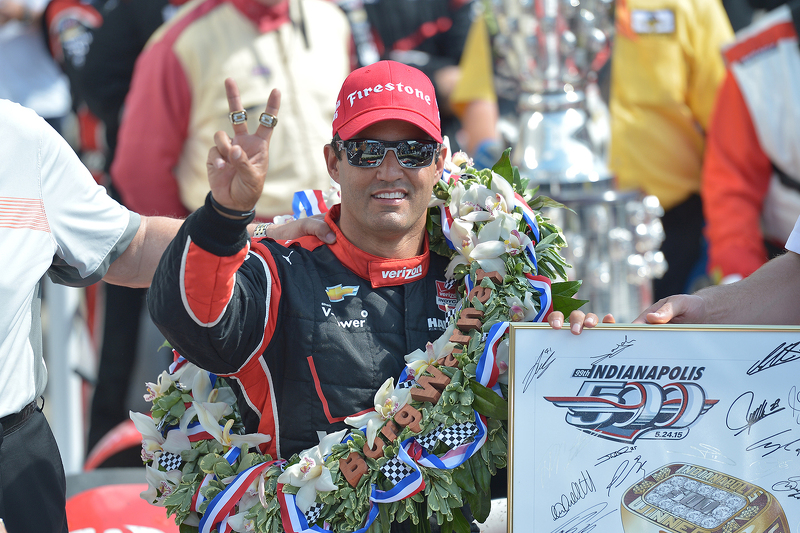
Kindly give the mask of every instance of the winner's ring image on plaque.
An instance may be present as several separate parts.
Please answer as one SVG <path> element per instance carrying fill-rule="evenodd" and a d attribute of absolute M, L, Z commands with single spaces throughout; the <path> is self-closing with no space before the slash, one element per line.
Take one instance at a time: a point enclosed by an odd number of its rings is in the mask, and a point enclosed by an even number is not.
<path fill-rule="evenodd" d="M 743 480 L 697 465 L 680 463 L 663 466 L 632 486 L 624 493 L 621 503 L 622 526 L 625 533 L 732 533 L 738 531 L 752 533 L 786 533 L 790 531 L 783 509 L 775 497 L 765 489 Z"/>

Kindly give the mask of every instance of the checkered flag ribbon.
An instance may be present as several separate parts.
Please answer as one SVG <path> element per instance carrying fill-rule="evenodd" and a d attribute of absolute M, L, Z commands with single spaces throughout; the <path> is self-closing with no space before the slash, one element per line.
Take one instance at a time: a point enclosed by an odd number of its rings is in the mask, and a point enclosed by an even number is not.
<path fill-rule="evenodd" d="M 397 387 L 398 389 L 402 389 L 411 388 L 415 383 L 415 379 L 411 378 L 410 378 L 406 380 L 398 383 Z"/>
<path fill-rule="evenodd" d="M 383 467 L 381 467 L 381 471 L 386 478 L 395 485 L 410 474 L 415 471 L 398 458 L 394 457 L 385 463 Z"/>
<path fill-rule="evenodd" d="M 465 422 L 463 423 L 455 424 L 444 430 L 439 434 L 439 440 L 441 441 L 451 448 L 454 448 L 465 442 L 467 439 L 475 435 L 478 431 L 477 426 L 472 422 Z"/>
<path fill-rule="evenodd" d="M 319 502 L 314 502 L 307 512 L 305 514 L 306 519 L 309 524 L 312 524 L 318 520 L 323 508 L 324 508 L 324 504 Z"/>
<path fill-rule="evenodd" d="M 180 467 L 182 461 L 181 456 L 173 453 L 164 451 L 159 459 L 159 463 L 163 466 L 166 471 L 169 471 L 177 469 Z"/>
<path fill-rule="evenodd" d="M 417 443 L 424 447 L 428 452 L 432 451 L 436 444 L 439 439 L 439 434 L 443 425 L 440 424 L 432 431 L 422 436 L 417 436 L 416 439 Z"/>
<path fill-rule="evenodd" d="M 460 313 L 462 307 L 463 301 L 459 301 L 457 305 L 453 307 L 447 306 L 447 309 L 445 315 L 446 316 L 445 321 L 448 324 L 456 319 Z"/>

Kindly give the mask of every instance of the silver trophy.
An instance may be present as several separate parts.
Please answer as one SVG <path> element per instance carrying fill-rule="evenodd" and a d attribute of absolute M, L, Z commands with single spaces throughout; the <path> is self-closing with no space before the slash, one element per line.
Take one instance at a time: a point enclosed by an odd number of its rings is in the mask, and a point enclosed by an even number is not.
<path fill-rule="evenodd" d="M 630 321 L 652 302 L 652 278 L 662 276 L 667 266 L 658 249 L 664 236 L 659 218 L 663 213 L 657 198 L 634 191 L 618 191 L 606 164 L 609 135 L 608 112 L 597 83 L 597 72 L 610 57 L 610 41 L 613 36 L 613 0 L 488 0 L 492 12 L 487 14 L 497 27 L 492 47 L 496 58 L 496 88 L 501 101 L 512 102 L 512 109 L 501 113 L 500 129 L 506 143 L 512 147 L 512 161 L 532 187 L 539 186 L 541 192 L 565 204 L 574 211 L 554 210 L 545 213 L 562 227 L 569 246 L 564 250 L 565 258 L 574 266 L 569 278 L 584 280 L 578 297 L 591 300 L 591 310 L 600 313 L 612 312 L 619 321 Z"/>

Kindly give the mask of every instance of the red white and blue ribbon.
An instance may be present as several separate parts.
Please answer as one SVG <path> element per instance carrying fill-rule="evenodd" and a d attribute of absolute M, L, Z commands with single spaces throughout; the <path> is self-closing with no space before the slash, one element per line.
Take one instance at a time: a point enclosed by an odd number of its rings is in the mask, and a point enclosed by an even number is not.
<path fill-rule="evenodd" d="M 186 432 L 186 434 L 190 442 L 196 442 L 204 440 L 210 440 L 215 438 L 211 434 L 207 432 L 199 422 L 195 421 L 188 425 Z"/>
<path fill-rule="evenodd" d="M 189 362 L 175 350 L 173 348 L 173 356 L 174 360 L 173 361 L 168 368 L 169 374 L 174 374 L 177 370 Z"/>
<path fill-rule="evenodd" d="M 294 218 L 300 218 L 303 212 L 309 217 L 313 215 L 326 213 L 328 210 L 323 197 L 322 191 L 318 190 L 305 190 L 294 193 L 292 205 Z"/>
<path fill-rule="evenodd" d="M 398 450 L 398 458 L 404 463 L 414 469 L 414 472 L 409 474 L 401 480 L 391 489 L 387 491 L 383 491 L 377 490 L 374 485 L 370 499 L 372 501 L 378 503 L 389 503 L 397 501 L 413 496 L 425 488 L 425 483 L 418 465 L 408 454 L 402 446 Z"/>
<path fill-rule="evenodd" d="M 524 219 L 527 223 L 534 237 L 533 241 L 537 243 L 541 241 L 538 225 L 535 214 L 523 197 L 518 193 L 515 192 L 515 208 L 519 208 L 521 211 Z"/>
<path fill-rule="evenodd" d="M 202 494 L 202 489 L 212 480 L 216 478 L 216 474 L 210 473 L 205 476 L 199 488 L 192 497 L 191 510 L 198 512 L 201 505 L 205 500 L 205 498 Z M 228 452 L 223 455 L 223 457 L 231 466 L 240 457 L 240 448 L 236 447 L 232 447 Z"/>
<path fill-rule="evenodd" d="M 483 385 L 491 389 L 496 382 L 499 375 L 499 370 L 496 363 L 496 355 L 498 346 L 500 343 L 509 326 L 509 322 L 498 322 L 491 327 L 486 340 L 484 350 L 478 362 L 476 373 L 476 380 Z"/>
<path fill-rule="evenodd" d="M 465 287 L 465 293 L 468 297 L 470 293 L 474 287 L 474 284 L 470 275 L 469 274 L 464 277 Z"/>
<path fill-rule="evenodd" d="M 551 280 L 547 277 L 526 273 L 525 275 L 533 289 L 539 294 L 540 309 L 532 321 L 535 322 L 543 322 L 553 309 L 551 285 Z"/>
<path fill-rule="evenodd" d="M 478 431 L 472 442 L 460 445 L 450 450 L 440 457 L 430 453 L 417 443 L 415 438 L 408 439 L 402 443 L 399 451 L 403 451 L 408 450 L 408 453 L 414 456 L 418 464 L 429 468 L 446 469 L 452 469 L 461 465 L 476 453 L 483 445 L 487 439 L 486 422 L 483 416 L 475 411 L 475 421 Z"/>
<path fill-rule="evenodd" d="M 214 498 L 208 506 L 200 522 L 199 529 L 199 533 L 209 533 L 230 516 L 234 508 L 239 502 L 244 494 L 261 473 L 278 461 L 272 461 L 255 465 L 237 475 L 235 479 L 220 493 Z"/>
<path fill-rule="evenodd" d="M 301 510 L 297 507 L 294 495 L 282 492 L 283 484 L 278 484 L 277 489 L 277 495 L 280 505 L 283 530 L 287 533 L 334 533 L 330 530 L 316 525 L 309 525 L 305 516 Z M 377 517 L 379 510 L 377 505 L 371 502 L 365 525 L 352 533 L 365 533 L 369 528 Z"/>
<path fill-rule="evenodd" d="M 439 206 L 440 211 L 441 215 L 441 223 L 442 231 L 445 241 L 450 249 L 456 250 L 452 243 L 450 235 L 453 222 L 453 218 L 448 205 L 443 204 Z"/>

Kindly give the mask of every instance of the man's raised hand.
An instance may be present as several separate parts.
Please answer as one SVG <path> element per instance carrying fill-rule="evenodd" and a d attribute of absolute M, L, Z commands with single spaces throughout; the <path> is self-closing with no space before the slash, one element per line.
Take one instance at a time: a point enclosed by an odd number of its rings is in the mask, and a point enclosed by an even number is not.
<path fill-rule="evenodd" d="M 264 124 L 270 122 L 269 117 L 277 117 L 280 106 L 280 93 L 276 88 L 271 91 L 265 111 L 266 120 L 260 122 L 254 133 L 248 133 L 247 123 L 239 118 L 238 112 L 244 111 L 237 86 L 233 79 L 227 78 L 225 84 L 234 135 L 233 139 L 225 131 L 219 131 L 214 135 L 215 146 L 210 149 L 207 161 L 207 170 L 211 192 L 216 202 L 225 207 L 236 211 L 245 212 L 252 210 L 261 195 L 268 167 L 270 140 L 274 129 Z"/>

